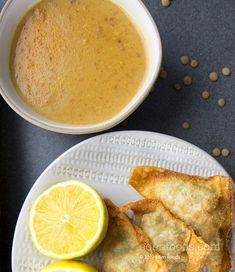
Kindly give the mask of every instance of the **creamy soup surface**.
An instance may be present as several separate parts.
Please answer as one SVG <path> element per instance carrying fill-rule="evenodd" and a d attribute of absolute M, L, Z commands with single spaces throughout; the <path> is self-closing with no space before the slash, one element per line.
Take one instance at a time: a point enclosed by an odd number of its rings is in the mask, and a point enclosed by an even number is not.
<path fill-rule="evenodd" d="M 53 121 L 69 124 L 95 124 L 108 120 L 123 109 L 135 95 L 144 77 L 146 66 L 146 57 L 142 39 L 138 31 L 129 18 L 117 5 L 108 0 L 44 0 L 32 8 L 25 16 L 17 29 L 13 43 L 10 63 L 13 80 L 22 99 L 37 113 Z"/>

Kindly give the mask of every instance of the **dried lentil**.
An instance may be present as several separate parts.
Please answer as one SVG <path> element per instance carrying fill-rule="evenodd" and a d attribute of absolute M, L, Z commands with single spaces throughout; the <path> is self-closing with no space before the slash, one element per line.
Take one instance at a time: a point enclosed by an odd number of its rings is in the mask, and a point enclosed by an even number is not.
<path fill-rule="evenodd" d="M 188 76 L 185 76 L 183 80 L 184 84 L 184 85 L 189 86 L 192 84 L 192 77 Z"/>
<path fill-rule="evenodd" d="M 128 120 L 125 120 L 120 124 L 124 127 L 126 127 L 128 124 Z"/>
<path fill-rule="evenodd" d="M 230 76 L 231 75 L 231 71 L 230 68 L 226 67 L 225 66 L 222 70 L 222 74 L 225 76 Z"/>
<path fill-rule="evenodd" d="M 215 157 L 217 157 L 221 155 L 221 150 L 217 147 L 212 150 L 212 155 Z"/>
<path fill-rule="evenodd" d="M 223 157 L 228 157 L 230 155 L 230 151 L 226 148 L 223 148 L 221 152 Z"/>
<path fill-rule="evenodd" d="M 210 93 L 207 91 L 203 91 L 202 94 L 202 98 L 204 99 L 208 99 L 210 97 Z"/>
<path fill-rule="evenodd" d="M 211 72 L 209 75 L 209 79 L 212 81 L 217 81 L 218 79 L 218 74 L 215 72 Z"/>
<path fill-rule="evenodd" d="M 217 102 L 218 106 L 223 107 L 225 106 L 225 102 L 226 103 L 224 98 L 220 98 L 220 100 L 219 98 Z"/>
<path fill-rule="evenodd" d="M 197 60 L 193 59 L 192 59 L 190 63 L 191 67 L 194 68 L 198 67 L 199 63 Z"/>
<path fill-rule="evenodd" d="M 183 121 L 182 127 L 185 129 L 189 129 L 190 127 L 190 126 L 189 122 L 185 121 L 184 123 Z"/>
<path fill-rule="evenodd" d="M 161 0 L 162 6 L 165 7 L 169 7 L 171 3 L 171 1 L 169 0 Z"/>
<path fill-rule="evenodd" d="M 181 85 L 179 83 L 175 83 L 177 84 L 174 84 L 174 88 L 176 91 L 180 91 L 181 89 Z"/>
<path fill-rule="evenodd" d="M 180 60 L 181 64 L 186 65 L 189 63 L 189 57 L 187 56 L 181 56 Z"/>
<path fill-rule="evenodd" d="M 166 79 L 167 77 L 167 71 L 163 69 L 161 69 L 160 74 L 161 75 L 159 75 L 161 79 Z"/>

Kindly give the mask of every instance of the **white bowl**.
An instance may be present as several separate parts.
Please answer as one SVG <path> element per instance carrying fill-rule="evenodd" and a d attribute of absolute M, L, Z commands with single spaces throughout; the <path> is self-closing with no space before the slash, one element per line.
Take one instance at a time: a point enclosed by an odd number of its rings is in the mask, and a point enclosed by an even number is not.
<path fill-rule="evenodd" d="M 160 36 L 154 21 L 150 14 L 144 5 L 140 0 L 111 0 L 117 4 L 127 13 L 142 35 L 145 43 L 145 48 L 148 61 L 146 73 L 144 79 L 135 96 L 123 110 L 109 120 L 98 124 L 90 125 L 71 125 L 54 122 L 41 116 L 36 113 L 21 100 L 16 91 L 11 79 L 9 65 L 9 59 L 12 40 L 17 24 L 28 9 L 38 1 L 36 0 L 9 0 L 6 4 L 2 11 L 0 19 L 0 93 L 11 108 L 26 120 L 40 127 L 53 131 L 71 134 L 81 134 L 92 133 L 109 129 L 126 119 L 143 101 L 146 97 L 151 89 L 159 73 L 162 59 L 162 50 Z"/>

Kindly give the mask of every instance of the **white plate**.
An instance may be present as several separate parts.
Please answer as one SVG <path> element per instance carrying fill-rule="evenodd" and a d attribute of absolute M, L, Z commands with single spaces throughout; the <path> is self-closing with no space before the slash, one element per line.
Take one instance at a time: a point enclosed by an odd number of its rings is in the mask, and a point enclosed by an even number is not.
<path fill-rule="evenodd" d="M 12 253 L 12 268 L 13 272 L 40 272 L 38 271 L 53 260 L 43 256 L 34 248 L 29 235 L 28 223 L 30 206 L 37 196 L 53 184 L 62 181 L 70 179 L 79 179 L 91 185 L 104 197 L 109 198 L 118 205 L 141 198 L 127 183 L 128 178 L 131 168 L 136 165 L 153 165 L 190 174 L 206 177 L 213 175 L 228 175 L 224 169 L 218 162 L 205 152 L 193 145 L 179 139 L 161 134 L 137 131 L 127 131 L 104 134 L 87 140 L 75 146 L 66 152 L 51 164 L 42 174 L 38 179 L 28 195 L 20 213 L 17 224 L 14 237 Z M 100 268 L 102 257 L 99 250 L 89 256 L 87 260 Z"/>

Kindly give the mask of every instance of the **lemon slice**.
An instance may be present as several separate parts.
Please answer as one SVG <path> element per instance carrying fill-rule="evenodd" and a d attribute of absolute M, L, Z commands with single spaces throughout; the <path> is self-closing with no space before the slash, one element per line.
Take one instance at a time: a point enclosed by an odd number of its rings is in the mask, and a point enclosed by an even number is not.
<path fill-rule="evenodd" d="M 108 223 L 108 214 L 107 209 L 102 199 L 94 189 L 83 182 L 79 181 L 71 180 L 54 185 L 40 195 L 33 204 L 30 214 L 30 231 L 33 243 L 38 250 L 43 254 L 49 257 L 63 260 L 68 259 L 72 259 L 84 256 L 96 248 L 104 238 L 106 234 Z"/>
<path fill-rule="evenodd" d="M 62 262 L 57 262 L 49 265 L 47 266 L 39 272 L 97 272 L 97 269 L 96 269 L 92 266 L 84 262 L 78 261 L 60 261 Z"/>

